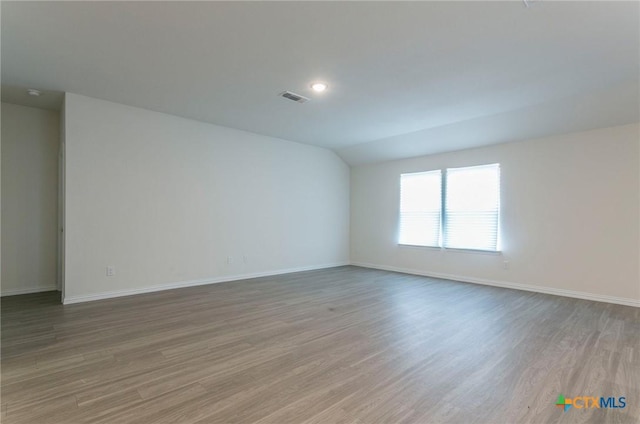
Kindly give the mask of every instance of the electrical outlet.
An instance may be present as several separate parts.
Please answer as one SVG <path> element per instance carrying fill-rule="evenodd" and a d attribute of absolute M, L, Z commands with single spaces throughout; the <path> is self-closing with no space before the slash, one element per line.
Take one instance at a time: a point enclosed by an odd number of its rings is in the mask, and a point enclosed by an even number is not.
<path fill-rule="evenodd" d="M 244 264 L 248 263 L 248 260 L 246 255 L 243 255 L 243 263 L 246 263 Z"/>
<path fill-rule="evenodd" d="M 503 268 L 504 270 L 508 270 L 509 268 L 509 261 L 505 260 L 504 262 L 503 260 Z"/>
<path fill-rule="evenodd" d="M 113 266 L 107 266 L 106 269 L 106 274 L 109 278 L 110 277 L 115 275 L 115 267 Z"/>
<path fill-rule="evenodd" d="M 233 260 L 234 259 L 230 256 L 227 256 L 226 260 L 226 264 L 228 265 L 232 264 Z"/>

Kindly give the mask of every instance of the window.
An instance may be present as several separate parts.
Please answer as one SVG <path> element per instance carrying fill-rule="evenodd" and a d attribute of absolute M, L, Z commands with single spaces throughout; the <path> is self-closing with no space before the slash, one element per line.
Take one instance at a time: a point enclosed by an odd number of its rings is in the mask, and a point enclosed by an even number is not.
<path fill-rule="evenodd" d="M 461 168 L 447 169 L 446 180 L 446 192 L 444 228 L 444 247 L 483 250 L 497 250 L 500 200 L 500 173 L 499 164 Z"/>
<path fill-rule="evenodd" d="M 440 245 L 441 207 L 441 189 L 442 185 L 441 170 L 436 171 L 406 174 L 401 174 L 400 227 L 399 244 L 422 246 L 432 246 L 436 247 Z"/>
<path fill-rule="evenodd" d="M 440 170 L 435 171 L 401 175 L 400 237 L 399 244 L 493 251 L 498 251 L 498 242 L 500 203 L 500 170 L 499 163 L 472 167 L 447 169 L 444 180 Z"/>

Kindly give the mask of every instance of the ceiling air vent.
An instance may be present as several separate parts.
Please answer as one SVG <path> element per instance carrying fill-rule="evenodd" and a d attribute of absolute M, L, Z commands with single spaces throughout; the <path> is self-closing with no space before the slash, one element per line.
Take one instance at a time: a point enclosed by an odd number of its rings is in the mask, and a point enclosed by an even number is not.
<path fill-rule="evenodd" d="M 285 91 L 280 94 L 281 97 L 300 103 L 304 103 L 308 101 L 310 99 L 289 91 Z"/>

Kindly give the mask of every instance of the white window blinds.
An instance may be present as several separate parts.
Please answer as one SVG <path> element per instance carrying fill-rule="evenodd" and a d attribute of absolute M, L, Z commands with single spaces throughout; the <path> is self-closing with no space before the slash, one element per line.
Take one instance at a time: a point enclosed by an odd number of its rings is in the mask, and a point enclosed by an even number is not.
<path fill-rule="evenodd" d="M 498 237 L 500 202 L 500 170 L 499 163 L 481 166 L 447 169 L 446 174 L 446 197 L 443 223 L 444 233 L 444 247 L 494 251 L 498 250 Z"/>
<path fill-rule="evenodd" d="M 400 217 L 399 244 L 422 246 L 440 246 L 440 228 L 442 204 L 442 198 L 441 194 L 442 184 L 441 170 L 436 171 L 406 174 L 401 174 L 400 201 Z"/>

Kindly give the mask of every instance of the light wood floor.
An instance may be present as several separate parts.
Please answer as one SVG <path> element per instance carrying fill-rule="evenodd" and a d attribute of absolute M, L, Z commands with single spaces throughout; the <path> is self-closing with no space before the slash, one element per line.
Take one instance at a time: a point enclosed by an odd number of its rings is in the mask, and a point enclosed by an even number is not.
<path fill-rule="evenodd" d="M 59 305 L 55 292 L 2 298 L 2 424 L 144 423 L 517 423 L 637 423 L 640 416 L 640 309 L 352 267 L 339 268 L 190 288 L 66 306 Z M 627 397 L 626 409 L 570 410 L 564 413 L 553 405 L 560 393 L 568 397 L 581 395 Z"/>

